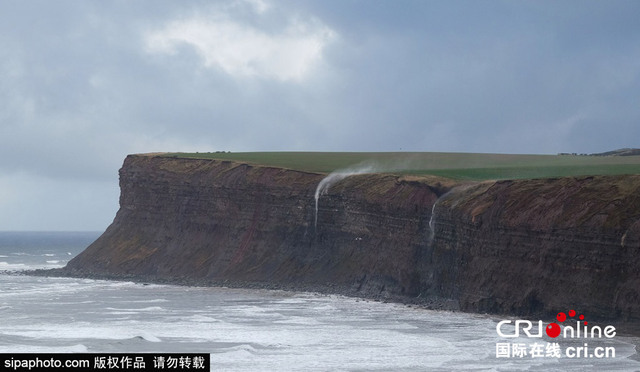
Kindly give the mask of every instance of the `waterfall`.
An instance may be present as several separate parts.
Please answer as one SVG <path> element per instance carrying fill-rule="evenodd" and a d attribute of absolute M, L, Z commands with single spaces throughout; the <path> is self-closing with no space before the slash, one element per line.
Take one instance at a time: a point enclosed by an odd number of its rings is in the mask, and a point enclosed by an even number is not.
<path fill-rule="evenodd" d="M 331 173 L 321 180 L 318 185 L 315 192 L 315 214 L 314 227 L 317 231 L 319 200 L 321 195 L 325 195 L 328 191 L 331 186 L 341 180 L 353 175 L 371 173 L 375 171 L 375 167 L 372 165 L 367 165 L 360 167 L 335 171 Z"/>
<path fill-rule="evenodd" d="M 434 203 L 431 210 L 431 215 L 428 224 L 430 231 L 429 237 L 428 240 L 428 244 L 431 245 L 435 236 L 435 221 L 436 207 L 441 197 L 438 197 L 434 202 Z"/>

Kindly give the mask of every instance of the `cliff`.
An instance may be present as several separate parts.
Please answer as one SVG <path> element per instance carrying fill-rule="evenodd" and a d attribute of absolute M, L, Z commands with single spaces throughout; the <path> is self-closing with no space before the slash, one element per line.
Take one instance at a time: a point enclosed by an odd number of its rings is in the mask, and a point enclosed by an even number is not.
<path fill-rule="evenodd" d="M 262 283 L 289 288 L 315 288 L 365 296 L 419 301 L 450 300 L 466 311 L 524 314 L 549 314 L 575 307 L 592 317 L 640 319 L 640 176 L 589 177 L 490 182 L 456 185 L 445 179 L 384 174 L 354 175 L 337 182 L 319 199 L 316 225 L 315 189 L 325 175 L 225 161 L 174 158 L 146 155 L 129 155 L 120 171 L 120 208 L 112 224 L 99 239 L 67 264 L 65 271 L 68 275 L 105 276 L 135 276 L 153 279 L 184 280 L 194 283 Z"/>

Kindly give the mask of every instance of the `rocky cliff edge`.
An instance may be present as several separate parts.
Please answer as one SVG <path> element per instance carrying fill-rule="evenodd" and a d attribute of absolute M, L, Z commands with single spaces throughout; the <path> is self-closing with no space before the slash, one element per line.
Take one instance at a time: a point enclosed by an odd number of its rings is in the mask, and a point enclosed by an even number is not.
<path fill-rule="evenodd" d="M 63 272 L 70 275 L 143 278 L 202 284 L 261 284 L 283 288 L 320 290 L 377 298 L 429 303 L 447 303 L 466 311 L 531 315 L 546 315 L 576 307 L 593 318 L 636 320 L 640 318 L 640 176 L 599 176 L 455 184 L 447 179 L 387 174 L 353 175 L 337 182 L 315 203 L 316 186 L 327 175 L 225 161 L 174 158 L 152 154 L 127 156 L 120 173 L 120 210 L 103 235 L 67 265 Z"/>

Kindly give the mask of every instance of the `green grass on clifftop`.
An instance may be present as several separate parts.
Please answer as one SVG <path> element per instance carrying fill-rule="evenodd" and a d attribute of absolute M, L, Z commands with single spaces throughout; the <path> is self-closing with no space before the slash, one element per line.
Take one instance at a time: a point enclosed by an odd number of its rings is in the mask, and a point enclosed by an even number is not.
<path fill-rule="evenodd" d="M 371 166 L 374 171 L 424 175 L 429 174 L 461 180 L 519 179 L 590 175 L 640 174 L 640 156 L 590 156 L 568 155 L 528 155 L 506 154 L 462 153 L 415 152 L 245 152 L 243 153 L 166 153 L 161 156 L 184 158 L 214 159 L 240 161 L 255 164 L 287 168 L 311 172 L 327 173 L 338 170 L 363 166 Z"/>

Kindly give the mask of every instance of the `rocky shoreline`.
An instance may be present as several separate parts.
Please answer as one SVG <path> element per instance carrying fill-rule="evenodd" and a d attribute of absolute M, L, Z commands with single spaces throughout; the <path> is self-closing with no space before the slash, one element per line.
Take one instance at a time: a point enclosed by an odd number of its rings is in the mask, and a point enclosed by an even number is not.
<path fill-rule="evenodd" d="M 141 275 L 112 275 L 96 273 L 86 273 L 70 272 L 64 268 L 40 269 L 17 272 L 7 272 L 11 275 L 26 275 L 46 277 L 78 278 L 96 280 L 123 281 L 138 283 L 144 285 L 149 284 L 170 285 L 190 287 L 205 287 L 234 288 L 254 290 L 267 290 L 312 293 L 322 295 L 335 295 L 361 299 L 367 301 L 402 304 L 411 307 L 428 310 L 456 312 L 461 312 L 459 304 L 454 300 L 442 298 L 428 297 L 385 296 L 381 295 L 368 296 L 352 289 L 327 283 L 327 285 L 301 284 L 292 284 L 286 285 L 267 282 L 256 282 L 225 280 L 204 280 L 185 277 L 181 278 L 163 278 Z M 632 358 L 640 361 L 640 321 L 613 321 L 595 318 L 595 320 L 616 326 L 617 336 L 628 337 L 636 347 L 637 352 Z M 516 319 L 519 317 L 512 315 L 499 316 L 495 314 L 483 313 L 497 319 Z M 538 318 L 546 322 L 554 321 L 554 314 L 545 314 Z M 534 319 L 525 317 L 521 319 Z"/>
<path fill-rule="evenodd" d="M 351 288 L 330 283 L 324 285 L 304 283 L 292 283 L 286 284 L 270 282 L 243 281 L 226 279 L 222 280 L 200 279 L 185 277 L 168 278 L 145 275 L 128 274 L 124 275 L 115 275 L 100 273 L 87 273 L 73 272 L 60 267 L 53 269 L 40 269 L 17 272 L 18 274 L 45 277 L 60 277 L 90 279 L 95 280 L 125 281 L 143 284 L 149 284 L 172 285 L 190 287 L 210 287 L 233 288 L 264 290 L 274 290 L 294 292 L 306 292 L 327 295 L 336 295 L 388 303 L 396 303 L 418 307 L 431 310 L 450 311 L 460 311 L 459 304 L 455 300 L 433 297 L 412 297 L 376 294 L 376 295 L 355 291 Z"/>

